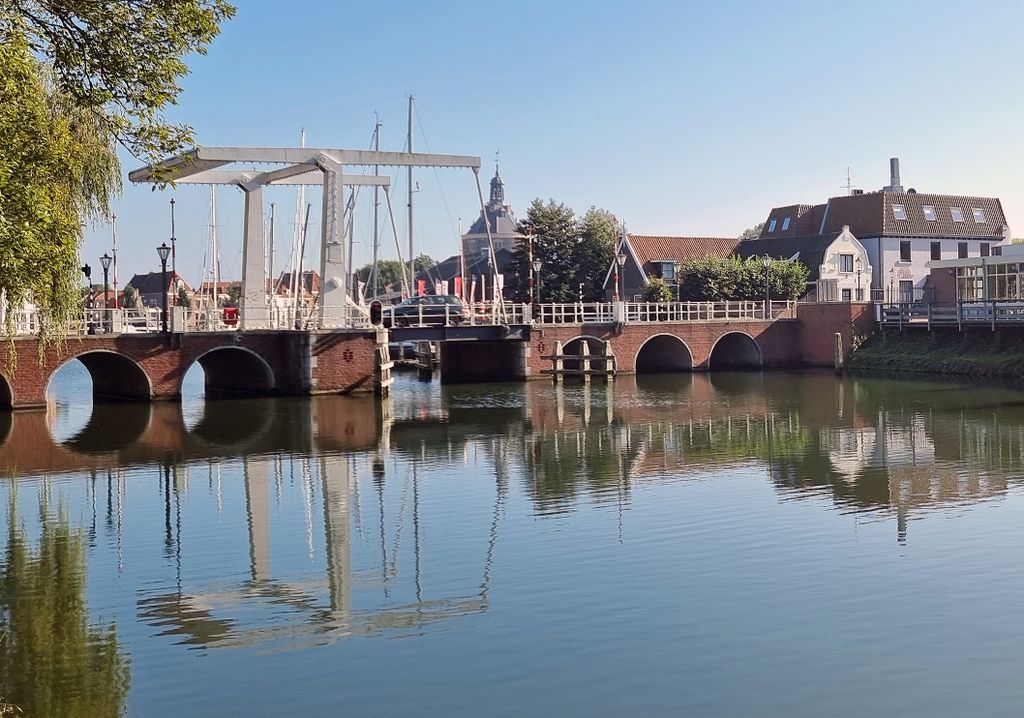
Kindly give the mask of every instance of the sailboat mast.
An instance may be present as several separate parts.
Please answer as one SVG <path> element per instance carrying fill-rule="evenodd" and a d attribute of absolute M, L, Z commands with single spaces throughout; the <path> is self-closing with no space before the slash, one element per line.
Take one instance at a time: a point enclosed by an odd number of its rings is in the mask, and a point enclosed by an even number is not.
<path fill-rule="evenodd" d="M 377 268 L 379 245 L 379 187 L 375 185 L 374 190 L 373 233 L 372 262 L 369 282 L 372 294 L 375 298 L 378 293 L 377 280 L 378 282 L 378 266 Z M 380 130 L 381 124 L 379 120 L 379 116 L 376 116 L 376 121 L 374 133 L 374 150 L 379 152 L 380 146 Z M 379 165 L 374 165 L 374 175 L 379 177 Z"/>
<path fill-rule="evenodd" d="M 111 214 L 111 221 L 112 243 L 113 290 L 114 296 L 114 309 L 120 309 L 120 302 L 118 292 L 118 275 L 117 252 L 116 221 L 116 214 Z M 106 296 L 103 300 L 106 301 Z"/>
<path fill-rule="evenodd" d="M 410 287 L 409 295 L 413 297 L 414 289 L 412 285 L 416 281 L 415 274 L 414 234 L 413 227 L 413 193 L 414 189 L 413 168 L 411 163 L 408 168 L 408 254 L 410 266 Z M 414 98 L 411 94 L 408 99 L 407 147 L 409 153 L 413 153 L 413 110 Z"/>
<path fill-rule="evenodd" d="M 211 186 L 211 223 L 210 236 L 211 268 L 213 279 L 213 284 L 211 292 L 212 308 L 216 309 L 219 305 L 220 279 L 219 246 L 218 248 L 217 229 L 216 190 L 216 186 Z"/>
<path fill-rule="evenodd" d="M 295 222 L 295 231 L 293 239 L 292 272 L 289 290 L 294 304 L 294 314 L 299 317 L 299 310 L 298 289 L 300 280 L 298 276 L 302 262 L 303 212 L 305 204 L 304 188 L 301 184 L 298 189 Z M 302 128 L 300 134 L 300 147 L 305 147 L 305 129 Z"/>
<path fill-rule="evenodd" d="M 267 274 L 269 282 L 268 305 L 272 306 L 275 294 L 274 269 L 275 241 L 275 214 L 276 204 L 271 202 L 270 213 L 269 244 L 268 259 L 269 265 Z"/>

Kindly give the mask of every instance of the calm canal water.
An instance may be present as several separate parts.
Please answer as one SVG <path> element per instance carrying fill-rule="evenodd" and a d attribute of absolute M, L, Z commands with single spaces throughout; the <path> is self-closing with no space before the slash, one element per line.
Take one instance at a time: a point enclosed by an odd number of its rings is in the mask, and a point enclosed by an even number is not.
<path fill-rule="evenodd" d="M 0 414 L 0 697 L 37 716 L 444 715 L 1006 716 L 1024 712 L 1024 629 L 1017 615 L 1024 598 L 1024 484 L 1024 391 L 986 386 L 777 373 L 621 378 L 613 387 L 530 385 L 446 386 L 400 377 L 390 402 L 343 398 L 202 402 L 200 383 L 192 382 L 181 406 L 90 406 L 87 375 L 68 372 L 57 380 L 57 400 L 47 413 Z"/>

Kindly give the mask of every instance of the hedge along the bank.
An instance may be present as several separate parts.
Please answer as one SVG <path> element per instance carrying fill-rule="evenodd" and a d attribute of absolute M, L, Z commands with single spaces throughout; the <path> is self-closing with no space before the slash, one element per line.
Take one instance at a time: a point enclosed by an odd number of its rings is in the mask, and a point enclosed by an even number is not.
<path fill-rule="evenodd" d="M 720 258 L 707 257 L 683 263 L 680 268 L 679 299 L 687 301 L 763 300 L 765 296 L 766 270 L 761 257 L 751 257 L 744 260 L 737 257 Z M 767 279 L 769 295 L 772 300 L 797 300 L 806 293 L 809 269 L 798 261 L 772 259 L 767 270 Z"/>

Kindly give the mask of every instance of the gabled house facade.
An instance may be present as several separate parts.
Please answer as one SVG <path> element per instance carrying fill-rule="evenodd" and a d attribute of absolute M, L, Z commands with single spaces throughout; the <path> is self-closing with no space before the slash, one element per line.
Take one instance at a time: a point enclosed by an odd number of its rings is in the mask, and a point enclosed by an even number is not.
<path fill-rule="evenodd" d="M 744 258 L 769 256 L 774 259 L 799 261 L 809 269 L 808 290 L 804 300 L 821 302 L 840 301 L 863 301 L 867 299 L 872 267 L 869 254 L 863 244 L 855 237 L 847 226 L 843 226 L 839 232 L 801 236 L 789 236 L 780 238 L 748 240 L 739 243 L 735 255 Z"/>
<path fill-rule="evenodd" d="M 932 262 L 997 254 L 1010 239 L 1010 232 L 999 198 L 975 196 L 919 193 L 912 188 L 905 190 L 900 182 L 898 158 L 892 158 L 890 184 L 878 191 L 866 193 L 855 190 L 848 196 L 833 197 L 822 205 L 790 205 L 773 208 L 766 219 L 759 240 L 780 240 L 804 234 L 826 235 L 839 232 L 846 225 L 867 251 L 872 269 L 870 279 L 871 299 L 887 301 L 930 301 L 928 278 Z"/>
<path fill-rule="evenodd" d="M 145 274 L 135 274 L 127 284 L 125 288 L 132 287 L 139 293 L 139 302 L 142 307 L 159 308 L 163 307 L 163 294 L 167 295 L 167 307 L 173 307 L 178 303 L 179 291 L 183 289 L 190 303 L 191 303 L 194 293 L 190 286 L 176 273 L 149 272 Z M 166 276 L 167 282 L 166 286 L 163 285 L 163 276 Z"/>
<path fill-rule="evenodd" d="M 658 277 L 674 287 L 677 268 L 685 262 L 706 257 L 729 257 L 741 242 L 735 238 L 660 236 L 624 234 L 615 253 L 625 254 L 625 260 L 618 273 L 621 289 L 621 299 L 628 301 L 641 301 L 649 278 Z M 604 285 L 606 300 L 611 301 L 615 295 L 616 263 L 614 259 L 607 272 Z"/>

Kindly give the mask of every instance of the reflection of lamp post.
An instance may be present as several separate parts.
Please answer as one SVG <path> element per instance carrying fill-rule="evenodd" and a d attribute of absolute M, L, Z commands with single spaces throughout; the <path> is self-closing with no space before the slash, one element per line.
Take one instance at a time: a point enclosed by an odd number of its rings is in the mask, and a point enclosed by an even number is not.
<path fill-rule="evenodd" d="M 103 298 L 104 318 L 103 317 L 104 331 L 110 332 L 110 324 L 107 315 L 107 310 L 109 309 L 108 294 L 108 272 L 112 261 L 112 257 L 105 253 L 100 259 L 104 277 L 103 284 Z"/>
<path fill-rule="evenodd" d="M 535 301 L 536 305 L 540 303 L 540 273 L 543 263 L 540 259 L 534 259 L 531 263 L 532 274 L 531 275 L 531 284 L 533 284 L 533 278 L 536 277 L 536 299 L 531 294 L 531 300 Z"/>
<path fill-rule="evenodd" d="M 619 251 L 615 258 L 615 294 L 614 299 L 616 302 L 620 301 L 621 295 L 621 270 L 625 263 L 626 259 L 626 255 L 623 251 Z"/>
<path fill-rule="evenodd" d="M 770 298 L 770 289 L 769 272 L 772 259 L 767 253 L 763 258 L 762 261 L 765 271 L 765 318 L 769 319 L 771 315 Z"/>
<path fill-rule="evenodd" d="M 895 303 L 895 269 L 891 267 L 889 275 L 890 276 L 889 291 L 889 303 Z"/>
<path fill-rule="evenodd" d="M 167 263 L 168 257 L 171 253 L 171 247 L 167 246 L 165 241 L 157 249 L 161 263 L 162 291 L 162 308 L 161 325 L 163 334 L 168 332 L 168 304 Z"/>
<path fill-rule="evenodd" d="M 860 257 L 858 256 L 855 263 L 856 265 L 856 276 L 857 280 L 856 295 L 857 300 L 861 301 L 863 298 L 861 286 L 862 261 Z"/>

